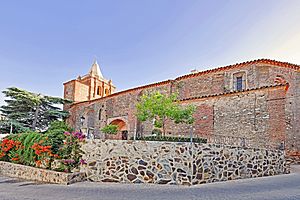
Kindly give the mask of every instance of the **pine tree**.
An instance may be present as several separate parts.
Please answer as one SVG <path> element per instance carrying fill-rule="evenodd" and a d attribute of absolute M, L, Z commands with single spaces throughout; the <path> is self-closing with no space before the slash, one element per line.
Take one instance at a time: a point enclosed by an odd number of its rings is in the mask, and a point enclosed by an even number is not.
<path fill-rule="evenodd" d="M 3 92 L 7 98 L 5 101 L 7 105 L 1 106 L 0 110 L 6 118 L 5 123 L 11 122 L 16 123 L 24 128 L 30 128 L 31 130 L 35 130 L 42 131 L 46 129 L 51 121 L 62 119 L 68 116 L 68 112 L 64 111 L 60 108 L 56 106 L 66 103 L 70 103 L 70 102 L 61 98 L 48 96 L 31 92 L 21 89 L 15 87 L 11 87 L 4 91 Z"/>

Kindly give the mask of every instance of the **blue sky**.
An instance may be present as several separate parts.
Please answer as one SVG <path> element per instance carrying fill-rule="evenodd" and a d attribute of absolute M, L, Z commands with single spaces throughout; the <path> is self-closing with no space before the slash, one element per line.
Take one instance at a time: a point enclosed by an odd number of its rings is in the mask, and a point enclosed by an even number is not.
<path fill-rule="evenodd" d="M 300 0 L 242 0 L 209 0 L 205 1 L 197 0 L 119 0 L 95 1 L 89 0 L 81 1 L 73 0 L 23 1 L 12 0 L 6 1 L 0 0 L 0 90 L 13 86 L 40 93 L 62 97 L 63 91 L 62 83 L 87 73 L 95 57 L 100 65 L 102 72 L 106 78 L 111 79 L 119 91 L 125 89 L 162 80 L 171 79 L 186 73 L 195 68 L 199 70 L 260 58 L 268 58 L 300 64 Z M 0 104 L 3 104 L 3 95 L 0 95 Z"/>

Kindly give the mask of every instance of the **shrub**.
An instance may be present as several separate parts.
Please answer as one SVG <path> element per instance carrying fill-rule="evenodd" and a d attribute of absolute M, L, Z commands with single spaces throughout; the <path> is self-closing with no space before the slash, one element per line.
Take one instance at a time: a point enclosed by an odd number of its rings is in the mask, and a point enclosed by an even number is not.
<path fill-rule="evenodd" d="M 51 122 L 47 131 L 46 132 L 46 133 L 50 133 L 57 132 L 64 134 L 64 132 L 69 131 L 67 132 L 71 132 L 72 130 L 72 128 L 67 124 L 63 121 L 57 121 L 59 120 Z"/>
<path fill-rule="evenodd" d="M 58 158 L 59 157 L 57 154 L 53 154 L 51 149 L 52 147 L 53 146 L 49 146 L 43 145 L 44 140 L 42 140 L 38 143 L 34 143 L 31 147 L 34 151 L 36 156 L 34 158 L 36 166 L 39 167 L 43 166 L 45 168 L 51 168 L 51 163 L 53 162 L 54 158 Z"/>
<path fill-rule="evenodd" d="M 71 132 L 65 132 L 64 134 L 66 138 L 64 141 L 64 145 L 59 149 L 60 162 L 60 166 L 55 170 L 61 171 L 70 172 L 75 168 L 76 168 L 83 162 L 82 159 L 82 150 L 79 148 L 81 147 L 80 142 L 84 142 L 85 136 L 83 133 L 75 132 L 69 133 Z"/>
<path fill-rule="evenodd" d="M 19 155 L 15 152 L 21 147 L 21 143 L 18 141 L 17 141 L 10 139 L 5 138 L 1 143 L 1 151 L 0 156 L 1 160 L 6 161 L 14 161 L 14 162 L 19 160 Z"/>
<path fill-rule="evenodd" d="M 162 134 L 162 131 L 159 129 L 153 129 L 152 131 L 152 135 L 159 136 L 163 135 Z"/>
<path fill-rule="evenodd" d="M 147 136 L 143 137 L 137 138 L 137 140 L 154 141 L 160 141 L 177 142 L 190 142 L 191 140 L 190 138 L 186 137 L 176 137 L 160 136 Z M 201 138 L 192 138 L 192 142 L 197 143 L 207 143 L 207 139 Z"/>
<path fill-rule="evenodd" d="M 64 133 L 67 132 L 71 132 L 72 130 L 65 122 L 61 121 L 54 121 L 52 122 L 51 122 L 49 127 L 47 131 L 44 133 L 47 138 L 47 142 L 46 140 L 45 142 L 46 145 L 51 145 L 53 153 L 57 154 L 59 150 L 59 148 L 63 145 L 63 141 L 64 141 L 66 137 Z"/>
<path fill-rule="evenodd" d="M 72 130 L 63 122 L 53 122 L 48 130 L 44 133 L 31 132 L 27 133 L 10 135 L 2 140 L 0 143 L 0 160 L 22 164 L 35 167 L 40 167 L 44 168 L 53 169 L 52 165 L 53 161 L 57 160 L 60 164 L 60 167 L 55 169 L 62 171 L 69 172 L 78 167 L 80 163 L 84 163 L 85 162 L 81 159 L 82 155 L 82 151 L 80 149 L 80 142 L 83 142 L 85 137 L 82 133 L 68 132 L 64 131 Z"/>
<path fill-rule="evenodd" d="M 118 126 L 116 125 L 108 125 L 104 127 L 100 130 L 104 133 L 109 134 L 117 134 L 118 130 Z"/>
<path fill-rule="evenodd" d="M 32 146 L 35 142 L 39 142 L 42 138 L 43 136 L 39 133 L 34 132 L 30 132 L 28 133 L 18 134 L 16 138 L 14 135 L 13 139 L 22 143 L 22 148 L 19 148 L 16 153 L 18 154 L 20 158 L 18 163 L 27 165 L 31 166 L 35 166 L 35 154 L 33 149 L 31 148 Z"/>
<path fill-rule="evenodd" d="M 4 139 L 1 143 L 1 152 L 2 156 L 4 154 L 8 155 L 1 160 L 8 161 L 13 161 L 16 163 L 32 166 L 37 166 L 37 163 L 42 162 L 45 158 L 39 156 L 33 146 L 38 143 L 41 147 L 45 140 L 47 140 L 47 137 L 39 133 L 35 132 L 31 132 L 29 133 L 25 133 L 21 134 L 11 135 Z M 16 145 L 15 146 L 15 147 L 10 149 L 9 151 L 5 151 L 7 150 L 6 146 L 7 143 Z M 7 159 L 7 156 L 11 158 L 12 159 Z M 51 149 L 51 146 L 47 148 Z M 49 167 L 46 164 L 45 167 Z"/>

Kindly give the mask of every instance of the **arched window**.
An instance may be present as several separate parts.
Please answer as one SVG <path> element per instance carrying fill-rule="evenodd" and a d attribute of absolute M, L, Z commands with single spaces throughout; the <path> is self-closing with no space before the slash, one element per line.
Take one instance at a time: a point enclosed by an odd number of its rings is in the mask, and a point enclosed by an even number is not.
<path fill-rule="evenodd" d="M 97 95 L 101 95 L 101 87 L 99 85 L 97 88 Z"/>
<path fill-rule="evenodd" d="M 274 81 L 275 83 L 280 84 L 286 84 L 287 82 L 284 77 L 283 75 L 277 75 Z"/>
<path fill-rule="evenodd" d="M 105 89 L 105 95 L 109 95 L 109 90 L 107 89 Z"/>

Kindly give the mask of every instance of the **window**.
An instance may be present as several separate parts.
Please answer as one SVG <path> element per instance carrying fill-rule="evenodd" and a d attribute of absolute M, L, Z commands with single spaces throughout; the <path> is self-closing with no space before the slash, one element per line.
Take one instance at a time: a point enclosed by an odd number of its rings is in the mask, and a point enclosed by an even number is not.
<path fill-rule="evenodd" d="M 100 109 L 99 112 L 98 119 L 101 120 L 102 109 Z"/>
<path fill-rule="evenodd" d="M 101 95 L 101 88 L 100 85 L 97 89 L 97 95 Z"/>
<path fill-rule="evenodd" d="M 105 89 L 105 95 L 108 95 L 109 93 L 108 89 Z"/>
<path fill-rule="evenodd" d="M 284 77 L 285 76 L 279 75 L 277 75 L 274 82 L 277 84 L 286 84 L 287 82 Z"/>
<path fill-rule="evenodd" d="M 241 91 L 247 88 L 247 76 L 246 71 L 241 71 L 234 73 L 232 76 L 232 83 L 231 87 L 232 91 Z"/>
<path fill-rule="evenodd" d="M 243 78 L 241 75 L 240 77 L 236 77 L 236 90 L 239 91 L 243 90 Z"/>

